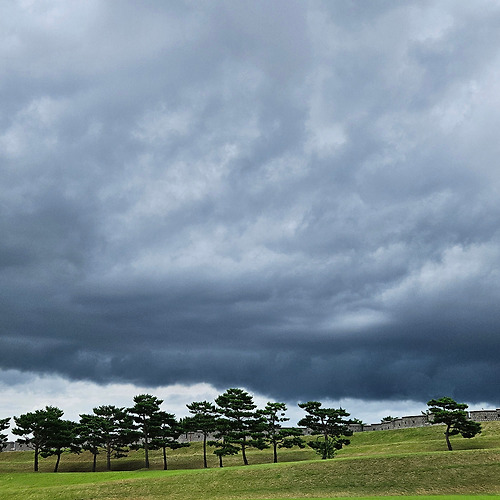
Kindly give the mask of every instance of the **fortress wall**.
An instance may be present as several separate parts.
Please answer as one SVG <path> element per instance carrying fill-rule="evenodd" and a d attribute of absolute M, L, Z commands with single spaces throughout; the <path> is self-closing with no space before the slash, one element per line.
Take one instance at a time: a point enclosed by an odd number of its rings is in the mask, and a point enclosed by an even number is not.
<path fill-rule="evenodd" d="M 408 428 L 424 426 L 428 424 L 429 423 L 427 415 L 417 415 L 415 416 L 410 416 L 402 417 L 401 420 L 401 427 L 404 428 Z"/>
<path fill-rule="evenodd" d="M 31 451 L 34 449 L 24 444 L 21 444 L 16 441 L 17 442 L 7 442 L 7 446 L 2 450 L 5 451 Z"/>
<path fill-rule="evenodd" d="M 356 424 L 352 424 L 348 427 L 354 432 L 361 432 L 383 430 L 389 430 L 409 428 L 422 427 L 428 425 L 434 425 L 429 420 L 427 415 L 421 414 L 422 415 L 408 416 L 398 418 L 391 422 L 384 422 L 364 425 Z M 500 409 L 496 409 L 494 410 L 481 410 L 468 412 L 468 416 L 472 420 L 479 422 L 496 421 L 500 421 Z"/>
<path fill-rule="evenodd" d="M 500 420 L 500 408 L 495 410 L 485 410 L 469 411 L 469 419 L 479 422 Z"/>

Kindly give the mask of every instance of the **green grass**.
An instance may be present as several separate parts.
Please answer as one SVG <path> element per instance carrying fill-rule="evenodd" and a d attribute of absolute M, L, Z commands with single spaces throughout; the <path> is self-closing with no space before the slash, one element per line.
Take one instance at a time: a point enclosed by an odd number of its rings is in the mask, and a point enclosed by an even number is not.
<path fill-rule="evenodd" d="M 83 454 L 79 456 L 63 455 L 60 474 L 47 473 L 53 468 L 53 459 L 41 460 L 41 473 L 31 473 L 33 452 L 0 453 L 0 495 L 1 499 L 83 499 L 154 499 L 167 498 L 175 500 L 199 499 L 218 500 L 241 499 L 313 498 L 318 499 L 353 497 L 375 500 L 382 497 L 387 500 L 391 497 L 424 500 L 430 495 L 439 495 L 435 500 L 451 500 L 456 495 L 477 500 L 500 498 L 500 421 L 483 425 L 483 434 L 469 441 L 458 437 L 453 440 L 456 451 L 446 452 L 441 427 L 360 433 L 353 436 L 352 444 L 340 452 L 336 459 L 325 461 L 317 460 L 311 450 L 283 450 L 280 456 L 281 464 L 271 464 L 270 450 L 249 452 L 250 467 L 240 466 L 241 456 L 231 457 L 223 469 L 216 468 L 215 457 L 210 456 L 212 469 L 197 469 L 201 464 L 201 446 L 198 442 L 189 448 L 184 448 L 170 454 L 171 470 L 132 470 L 142 468 L 142 452 L 133 453 L 129 458 L 113 461 L 113 467 L 123 469 L 107 473 L 67 472 L 90 470 L 90 456 Z M 161 468 L 161 456 L 155 452 L 152 457 L 152 465 L 157 469 Z M 104 457 L 99 457 L 100 468 L 104 467 Z"/>
<path fill-rule="evenodd" d="M 446 451 L 446 446 L 443 431 L 443 426 L 431 426 L 429 427 L 384 431 L 376 431 L 354 434 L 351 441 L 351 445 L 345 448 L 339 453 L 343 456 L 358 456 L 389 453 L 387 454 L 414 452 Z M 464 439 L 460 436 L 451 438 L 454 450 L 489 449 L 500 449 L 500 421 L 484 423 L 482 427 L 482 433 L 472 439 Z"/>

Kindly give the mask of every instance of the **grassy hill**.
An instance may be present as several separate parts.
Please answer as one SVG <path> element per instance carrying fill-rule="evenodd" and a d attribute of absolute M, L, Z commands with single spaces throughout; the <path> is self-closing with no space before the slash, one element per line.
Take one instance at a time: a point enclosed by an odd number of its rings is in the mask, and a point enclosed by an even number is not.
<path fill-rule="evenodd" d="M 42 473 L 31 473 L 33 452 L 12 452 L 0 454 L 0 490 L 2 498 L 14 499 L 115 499 L 168 498 L 181 500 L 199 498 L 207 499 L 322 498 L 357 497 L 398 495 L 441 495 L 460 494 L 469 497 L 480 494 L 500 495 L 500 422 L 484 423 L 482 435 L 470 440 L 455 436 L 453 443 L 456 451 L 447 452 L 441 426 L 424 428 L 358 433 L 353 436 L 351 445 L 342 450 L 334 460 L 319 461 L 310 449 L 281 450 L 280 464 L 271 464 L 271 451 L 253 451 L 248 454 L 251 466 L 242 468 L 240 456 L 228 458 L 225 469 L 217 469 L 215 457 L 210 454 L 212 469 L 199 470 L 202 461 L 200 442 L 171 453 L 169 463 L 172 470 L 140 470 L 143 456 L 141 452 L 132 453 L 128 458 L 113 461 L 114 472 L 101 474 L 74 472 L 64 474 Z M 62 457 L 60 471 L 84 471 L 90 469 L 91 457 L 85 454 L 78 456 L 68 454 Z M 41 471 L 49 472 L 53 466 L 53 459 L 41 460 Z M 155 452 L 152 457 L 152 468 L 161 469 L 161 456 Z M 100 467 L 104 468 L 104 457 L 100 457 Z"/>

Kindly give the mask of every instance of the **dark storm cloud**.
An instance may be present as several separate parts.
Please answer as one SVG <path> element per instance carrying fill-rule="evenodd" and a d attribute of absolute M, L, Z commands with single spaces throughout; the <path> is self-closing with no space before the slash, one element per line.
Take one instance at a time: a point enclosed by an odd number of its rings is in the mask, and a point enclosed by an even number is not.
<path fill-rule="evenodd" d="M 499 389 L 488 381 L 499 379 L 500 216 L 497 131 L 499 118 L 498 80 L 500 9 L 492 2 L 312 2 L 110 3 L 98 2 L 5 3 L 3 13 L 0 137 L 1 172 L 0 265 L 1 288 L 0 367 L 98 381 L 128 381 L 149 386 L 207 381 L 220 388 L 235 385 L 283 398 L 426 399 L 444 394 L 498 405 Z"/>

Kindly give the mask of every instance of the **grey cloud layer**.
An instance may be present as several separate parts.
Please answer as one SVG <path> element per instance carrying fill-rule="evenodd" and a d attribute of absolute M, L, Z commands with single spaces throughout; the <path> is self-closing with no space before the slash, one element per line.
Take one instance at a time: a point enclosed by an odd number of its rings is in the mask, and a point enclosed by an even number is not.
<path fill-rule="evenodd" d="M 296 2 L 112 3 L 92 2 L 7 3 L 1 7 L 3 23 L 0 132 L 1 206 L 0 275 L 1 283 L 0 367 L 61 374 L 76 379 L 131 381 L 148 385 L 206 381 L 220 387 L 240 385 L 278 397 L 425 398 L 449 394 L 472 401 L 499 402 L 498 388 L 486 381 L 499 379 L 499 194 L 498 152 L 500 9 L 494 2 Z"/>

